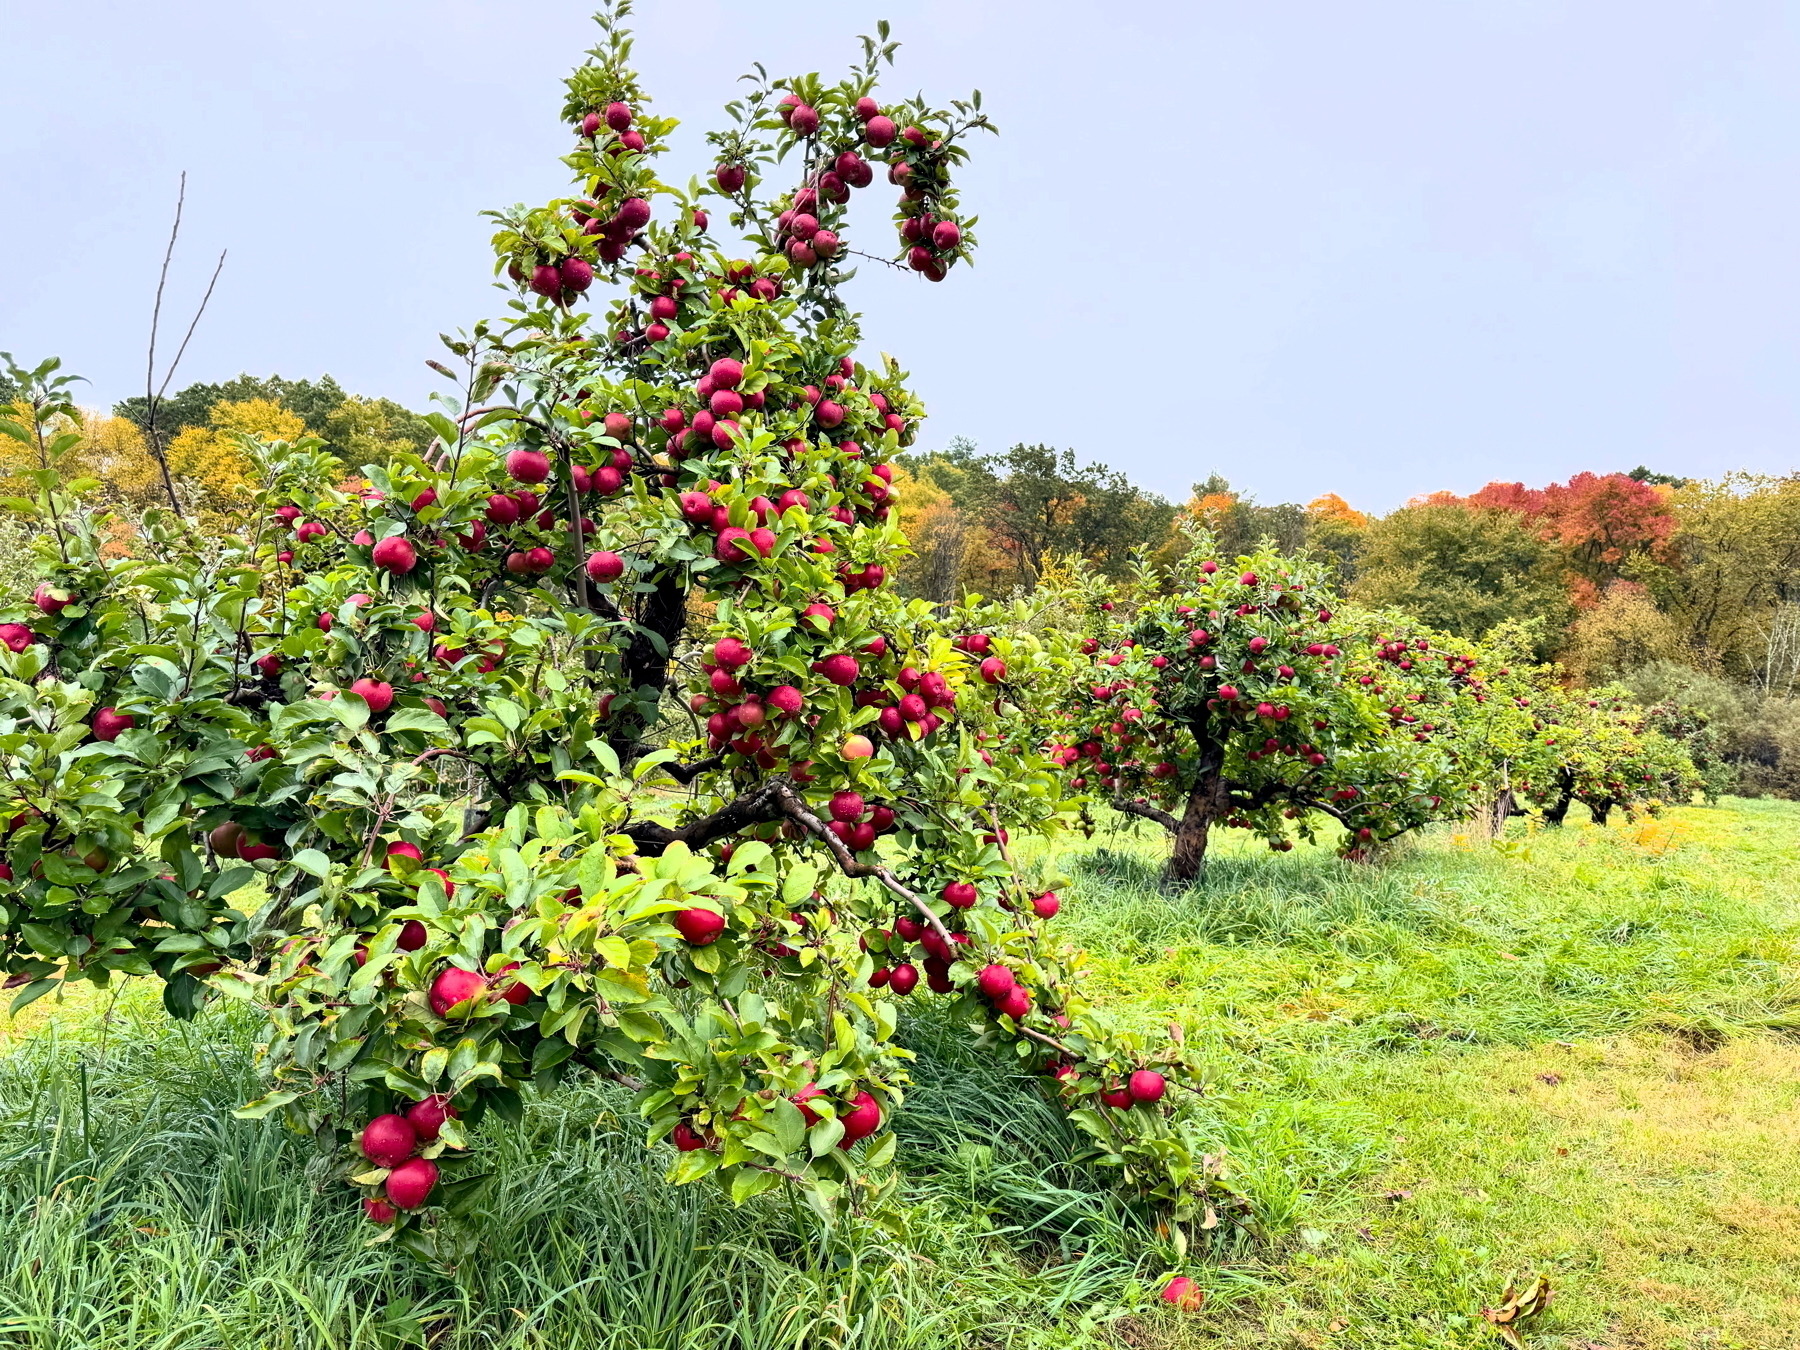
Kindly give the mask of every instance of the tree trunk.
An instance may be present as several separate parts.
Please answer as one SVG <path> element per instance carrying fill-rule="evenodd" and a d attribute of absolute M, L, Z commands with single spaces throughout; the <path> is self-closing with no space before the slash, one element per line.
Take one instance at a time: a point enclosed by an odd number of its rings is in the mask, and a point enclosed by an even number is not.
<path fill-rule="evenodd" d="M 678 569 L 671 569 L 651 576 L 656 589 L 644 598 L 631 641 L 619 660 L 625 688 L 654 707 L 666 688 L 673 655 L 686 622 L 688 590 Z M 635 699 L 632 713 L 613 717 L 608 742 L 622 761 L 634 755 L 649 726 L 637 712 Z"/>
<path fill-rule="evenodd" d="M 1559 794 L 1554 804 L 1545 808 L 1544 820 L 1547 825 L 1561 826 L 1574 799 L 1574 786 L 1573 775 L 1565 770 L 1559 776 Z"/>
<path fill-rule="evenodd" d="M 1607 824 L 1610 811 L 1615 803 L 1611 798 L 1589 803 L 1589 810 L 1594 823 L 1599 826 L 1603 826 Z"/>
<path fill-rule="evenodd" d="M 1229 799 L 1227 786 L 1218 765 L 1203 764 L 1201 774 L 1190 793 L 1177 829 L 1169 870 L 1171 878 L 1178 881 L 1193 881 L 1200 877 L 1203 871 L 1211 824 L 1225 812 Z"/>
<path fill-rule="evenodd" d="M 1504 833 L 1508 821 L 1513 815 L 1520 814 L 1513 790 L 1506 786 L 1478 813 L 1477 824 L 1489 837 L 1498 838 Z"/>

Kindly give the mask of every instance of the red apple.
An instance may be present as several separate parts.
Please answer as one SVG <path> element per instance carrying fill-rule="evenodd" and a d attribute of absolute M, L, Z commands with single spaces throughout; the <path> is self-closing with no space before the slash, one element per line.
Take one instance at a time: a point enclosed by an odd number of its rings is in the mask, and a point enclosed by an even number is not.
<path fill-rule="evenodd" d="M 622 576 L 625 570 L 625 561 L 619 554 L 609 551 L 597 551 L 588 558 L 585 566 L 588 577 L 598 583 L 612 582 Z"/>
<path fill-rule="evenodd" d="M 395 697 L 392 685 L 367 677 L 354 681 L 349 690 L 364 699 L 372 713 L 378 714 L 387 711 L 392 705 Z"/>
<path fill-rule="evenodd" d="M 76 601 L 73 593 L 63 588 L 51 586 L 48 582 L 39 585 L 33 593 L 32 603 L 45 614 L 55 616 Z"/>
<path fill-rule="evenodd" d="M 550 464 L 548 456 L 540 451 L 528 449 L 518 449 L 509 453 L 506 459 L 506 467 L 509 475 L 517 481 L 525 483 L 542 483 L 550 476 Z M 494 523 L 508 523 L 501 520 Z"/>
<path fill-rule="evenodd" d="M 458 967 L 451 966 L 442 971 L 434 980 L 429 991 L 429 1002 L 434 1013 L 440 1017 L 447 1017 L 452 1008 L 479 996 L 486 990 L 487 982 L 481 974 Z"/>
<path fill-rule="evenodd" d="M 983 995 L 991 999 L 1000 999 L 1017 986 L 1017 980 L 1010 968 L 1002 964 L 994 963 L 984 967 L 977 976 L 977 983 Z"/>
<path fill-rule="evenodd" d="M 402 536 L 393 536 L 382 540 L 374 545 L 370 561 L 376 568 L 400 575 L 408 574 L 416 566 L 417 558 L 413 545 Z"/>
<path fill-rule="evenodd" d="M 449 1098 L 442 1094 L 434 1094 L 415 1103 L 405 1112 L 405 1118 L 415 1129 L 420 1140 L 424 1142 L 436 1141 L 445 1120 L 458 1117 L 459 1113 L 450 1105 Z"/>
<path fill-rule="evenodd" d="M 1146 1103 L 1152 1103 L 1161 1099 L 1166 1090 L 1166 1079 L 1161 1073 L 1146 1069 L 1140 1069 L 1131 1074 L 1127 1083 L 1127 1088 L 1134 1101 Z"/>
<path fill-rule="evenodd" d="M 135 726 L 135 719 L 132 715 L 119 712 L 116 708 L 110 706 L 99 709 L 93 716 L 91 724 L 93 738 L 98 741 L 112 742 L 123 732 Z"/>
<path fill-rule="evenodd" d="M 685 941 L 694 946 L 706 946 L 717 940 L 727 927 L 727 922 L 724 916 L 711 910 L 699 908 L 690 908 L 672 914 L 670 921 Z"/>
<path fill-rule="evenodd" d="M 390 1173 L 385 1188 L 388 1200 L 401 1210 L 414 1210 L 425 1204 L 439 1177 L 439 1171 L 435 1163 L 427 1159 L 415 1158 L 402 1164 Z"/>
<path fill-rule="evenodd" d="M 1162 1300 L 1183 1311 L 1197 1311 L 1205 1302 L 1205 1292 L 1197 1287 L 1190 1277 L 1178 1276 L 1171 1279 L 1159 1295 Z"/>
<path fill-rule="evenodd" d="M 853 1099 L 850 1110 L 839 1112 L 838 1119 L 844 1128 L 844 1135 L 839 1147 L 847 1147 L 877 1132 L 882 1125 L 882 1113 L 878 1102 L 868 1091 L 859 1091 Z"/>
<path fill-rule="evenodd" d="M 395 1168 L 416 1153 L 419 1140 L 415 1127 L 403 1116 L 391 1113 L 379 1116 L 370 1121 L 361 1134 L 360 1147 L 365 1156 L 379 1167 Z"/>
<path fill-rule="evenodd" d="M 845 653 L 838 653 L 825 658 L 817 664 L 818 672 L 829 681 L 840 686 L 849 686 L 860 676 L 860 666 L 855 657 Z"/>
<path fill-rule="evenodd" d="M 715 664 L 726 669 L 734 670 L 749 664 L 754 659 L 754 654 L 749 647 L 736 637 L 727 636 L 717 640 L 712 649 L 712 658 Z"/>

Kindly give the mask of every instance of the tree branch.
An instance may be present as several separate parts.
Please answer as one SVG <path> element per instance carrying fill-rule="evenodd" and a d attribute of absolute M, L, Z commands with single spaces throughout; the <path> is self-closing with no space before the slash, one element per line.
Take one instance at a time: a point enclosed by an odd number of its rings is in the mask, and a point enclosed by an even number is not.
<path fill-rule="evenodd" d="M 1142 800 L 1129 800 L 1121 798 L 1114 798 L 1111 803 L 1114 809 L 1123 813 L 1135 815 L 1159 823 L 1172 834 L 1178 830 L 1178 822 L 1173 815 Z"/>
<path fill-rule="evenodd" d="M 698 777 L 721 767 L 723 763 L 723 753 L 699 761 L 692 765 L 683 765 L 675 763 L 667 763 L 662 766 L 663 771 L 683 786 L 688 786 Z"/>
<path fill-rule="evenodd" d="M 772 779 L 710 814 L 678 827 L 670 827 L 658 821 L 646 820 L 627 824 L 619 831 L 632 839 L 643 853 L 656 857 L 673 844 L 680 843 L 692 849 L 700 849 L 751 826 L 780 820 L 787 814 L 785 804 L 778 794 L 777 786 L 785 786 L 782 780 Z"/>
<path fill-rule="evenodd" d="M 860 863 L 843 841 L 828 829 L 786 779 L 773 779 L 769 784 L 783 804 L 784 813 L 825 844 L 843 873 L 854 878 L 874 878 L 898 898 L 910 904 L 935 931 L 949 948 L 952 936 L 943 923 L 922 898 L 907 888 L 884 865 Z"/>

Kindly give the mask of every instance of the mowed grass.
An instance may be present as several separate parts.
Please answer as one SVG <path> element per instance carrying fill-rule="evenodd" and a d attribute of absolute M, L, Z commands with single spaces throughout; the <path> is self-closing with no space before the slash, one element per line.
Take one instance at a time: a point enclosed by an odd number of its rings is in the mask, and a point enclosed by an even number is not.
<path fill-rule="evenodd" d="M 1059 929 L 1091 953 L 1094 993 L 1145 1030 L 1177 1023 L 1208 1064 L 1203 1110 L 1256 1222 L 1184 1257 L 1110 1201 L 1101 1182 L 1060 1161 L 1072 1141 L 1057 1112 L 923 1004 L 905 1034 L 922 1056 L 903 1122 L 905 1231 L 848 1226 L 829 1232 L 778 1195 L 735 1211 L 704 1188 L 668 1189 L 621 1092 L 590 1084 L 537 1103 L 522 1130 L 482 1139 L 497 1176 L 475 1256 L 445 1271 L 373 1247 L 347 1190 L 312 1183 L 307 1143 L 229 1115 L 254 1089 L 254 1024 L 224 1012 L 183 1027 L 164 1020 L 149 990 L 36 1004 L 9 1027 L 0 1066 L 0 1347 L 594 1347 L 747 1350 L 752 1347 L 1444 1347 L 1500 1344 L 1480 1316 L 1511 1278 L 1546 1272 L 1557 1293 L 1551 1311 L 1524 1327 L 1526 1344 L 1567 1350 L 1800 1346 L 1800 881 L 1800 806 L 1732 800 L 1642 823 L 1517 833 L 1502 844 L 1439 833 L 1379 868 L 1341 864 L 1319 849 L 1281 855 L 1224 844 L 1204 888 L 1169 894 L 1157 882 L 1158 842 L 1146 834 L 1096 838 L 1054 860 L 1074 877 Z M 1168 1312 L 1153 1293 L 1173 1268 L 1194 1276 L 1209 1293 L 1199 1313 Z"/>
<path fill-rule="evenodd" d="M 1498 1304 L 1508 1278 L 1544 1271 L 1558 1293 L 1552 1311 L 1532 1324 L 1527 1344 L 1573 1347 L 1800 1347 L 1800 979 L 1800 807 L 1734 800 L 1719 808 L 1675 811 L 1659 821 L 1523 833 L 1498 846 L 1450 834 L 1428 840 L 1380 872 L 1245 851 L 1218 859 L 1205 891 L 1165 901 L 1137 849 L 1085 853 L 1066 862 L 1083 884 L 1070 913 L 1074 939 L 1092 949 L 1109 1001 L 1150 1023 L 1176 1021 L 1207 1045 L 1220 1128 L 1233 1136 L 1237 1178 L 1269 1222 L 1268 1242 L 1243 1262 L 1189 1272 L 1218 1286 L 1205 1311 L 1166 1339 L 1185 1346 L 1450 1346 L 1498 1344 L 1478 1310 Z M 1244 1298 L 1246 1270 L 1262 1282 Z"/>

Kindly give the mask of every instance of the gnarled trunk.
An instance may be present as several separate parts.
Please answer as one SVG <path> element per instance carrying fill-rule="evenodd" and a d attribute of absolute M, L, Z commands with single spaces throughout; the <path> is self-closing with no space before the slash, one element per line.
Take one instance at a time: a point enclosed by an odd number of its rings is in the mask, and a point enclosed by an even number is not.
<path fill-rule="evenodd" d="M 1189 795 L 1175 833 L 1175 840 L 1169 868 L 1171 878 L 1178 881 L 1196 880 L 1203 872 L 1211 825 L 1214 820 L 1225 813 L 1229 800 L 1228 788 L 1219 767 L 1214 764 L 1203 764 L 1201 773 Z"/>

